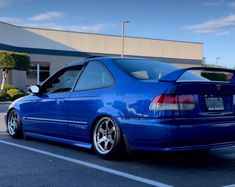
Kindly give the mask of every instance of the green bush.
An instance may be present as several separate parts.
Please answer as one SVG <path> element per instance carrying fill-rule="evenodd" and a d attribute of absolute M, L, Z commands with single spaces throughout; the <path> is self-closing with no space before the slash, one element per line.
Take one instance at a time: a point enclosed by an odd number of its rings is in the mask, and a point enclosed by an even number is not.
<path fill-rule="evenodd" d="M 4 87 L 4 89 L 2 90 L 7 91 L 11 89 L 16 89 L 16 87 L 12 85 L 8 84 L 5 84 Z"/>
<path fill-rule="evenodd" d="M 0 91 L 0 101 L 9 101 L 10 97 L 6 92 L 2 91 Z"/>
<path fill-rule="evenodd" d="M 14 69 L 23 71 L 27 71 L 29 69 L 30 65 L 30 58 L 28 54 L 23 53 L 19 53 L 7 51 L 0 51 L 0 69 Z"/>
<path fill-rule="evenodd" d="M 14 101 L 15 100 L 23 96 L 25 96 L 25 93 L 17 89 L 13 88 L 14 89 L 9 89 L 6 93 L 10 96 L 10 100 Z"/>
<path fill-rule="evenodd" d="M 227 81 L 228 80 L 227 75 L 228 74 L 223 73 L 209 72 L 202 72 L 201 75 L 206 78 L 213 81 Z"/>

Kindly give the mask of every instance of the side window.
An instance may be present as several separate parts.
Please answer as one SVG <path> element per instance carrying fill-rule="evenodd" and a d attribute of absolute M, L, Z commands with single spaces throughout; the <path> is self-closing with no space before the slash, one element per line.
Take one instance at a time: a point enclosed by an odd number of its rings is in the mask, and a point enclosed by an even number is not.
<path fill-rule="evenodd" d="M 113 85 L 114 81 L 108 70 L 107 70 L 105 66 L 98 62 L 92 61 L 94 62 L 90 62 L 86 67 L 80 77 L 75 88 L 75 91 L 81 90 L 85 90 L 92 89 L 108 87 Z"/>
<path fill-rule="evenodd" d="M 63 92 L 67 92 L 71 91 L 74 85 L 76 80 L 80 73 L 82 68 L 81 67 L 77 67 L 75 68 L 67 69 L 63 70 L 50 79 L 43 86 L 44 93 L 54 93 Z"/>

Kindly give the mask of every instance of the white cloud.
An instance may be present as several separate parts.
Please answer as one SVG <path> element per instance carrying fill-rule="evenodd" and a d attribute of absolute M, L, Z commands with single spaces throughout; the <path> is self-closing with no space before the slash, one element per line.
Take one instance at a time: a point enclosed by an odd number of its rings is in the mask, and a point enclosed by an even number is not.
<path fill-rule="evenodd" d="M 0 17 L 0 21 L 6 22 L 14 25 L 26 27 L 31 27 L 40 28 L 51 29 L 64 30 L 69 31 L 88 32 L 95 33 L 99 33 L 106 29 L 114 28 L 118 27 L 118 24 L 110 23 L 95 24 L 89 25 L 63 25 L 57 24 L 53 22 L 45 22 L 29 21 L 29 19 L 25 20 L 11 17 Z"/>
<path fill-rule="evenodd" d="M 31 21 L 46 21 L 60 18 L 64 17 L 64 14 L 60 12 L 48 12 L 44 13 L 34 16 L 28 19 Z"/>
<path fill-rule="evenodd" d="M 227 7 L 235 8 L 235 2 L 231 2 L 227 4 L 229 6 Z"/>
<path fill-rule="evenodd" d="M 16 25 L 23 23 L 23 20 L 18 18 L 10 17 L 0 17 L 0 21 L 5 22 Z"/>
<path fill-rule="evenodd" d="M 211 20 L 204 23 L 183 27 L 189 30 L 191 30 L 196 33 L 212 33 L 216 35 L 227 35 L 231 33 L 231 30 L 235 28 L 235 14 L 219 19 Z"/>
<path fill-rule="evenodd" d="M 9 5 L 10 3 L 11 5 L 11 0 L 0 0 L 0 7 L 5 7 Z"/>
<path fill-rule="evenodd" d="M 210 0 L 209 1 L 207 0 L 202 3 L 204 6 L 219 6 L 223 4 L 224 4 L 224 0 L 212 0 L 214 1 Z"/>

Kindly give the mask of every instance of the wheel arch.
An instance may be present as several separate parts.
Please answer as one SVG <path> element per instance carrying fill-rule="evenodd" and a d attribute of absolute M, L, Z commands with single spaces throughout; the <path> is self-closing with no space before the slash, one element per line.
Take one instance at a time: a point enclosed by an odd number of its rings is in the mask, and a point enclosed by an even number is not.
<path fill-rule="evenodd" d="M 93 132 L 96 124 L 100 119 L 104 117 L 108 117 L 115 121 L 119 127 L 121 131 L 121 134 L 125 144 L 125 146 L 127 146 L 126 143 L 127 144 L 126 140 L 125 135 L 120 125 L 119 124 L 118 120 L 114 117 L 116 116 L 109 115 L 111 114 L 103 113 L 98 115 L 97 115 L 95 119 L 91 122 L 90 131 L 89 133 L 90 137 L 89 137 L 91 142 L 93 142 Z"/>

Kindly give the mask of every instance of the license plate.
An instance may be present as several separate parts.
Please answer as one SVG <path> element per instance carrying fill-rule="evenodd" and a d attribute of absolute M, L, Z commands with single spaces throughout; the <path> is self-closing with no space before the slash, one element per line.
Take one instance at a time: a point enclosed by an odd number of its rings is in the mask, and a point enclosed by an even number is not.
<path fill-rule="evenodd" d="M 219 97 L 207 97 L 209 98 L 205 98 L 206 108 L 207 106 L 208 111 L 220 111 L 224 110 L 224 107 L 223 98 Z"/>

